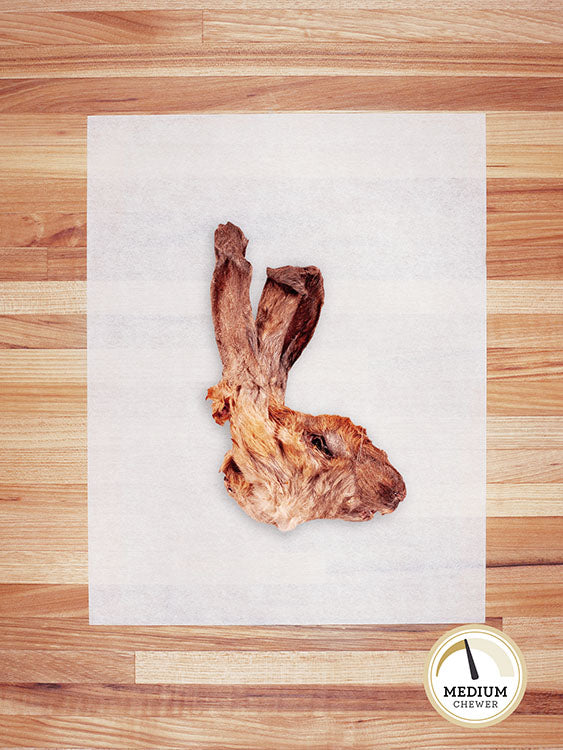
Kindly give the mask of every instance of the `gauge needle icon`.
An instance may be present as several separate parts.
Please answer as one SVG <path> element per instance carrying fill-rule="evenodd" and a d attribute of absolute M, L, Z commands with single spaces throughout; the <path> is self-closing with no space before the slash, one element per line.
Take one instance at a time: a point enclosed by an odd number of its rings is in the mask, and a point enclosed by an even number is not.
<path fill-rule="evenodd" d="M 479 677 L 472 654 L 471 650 L 468 643 L 467 639 L 464 639 L 464 643 L 468 661 L 471 677 L 474 680 L 478 679 Z"/>

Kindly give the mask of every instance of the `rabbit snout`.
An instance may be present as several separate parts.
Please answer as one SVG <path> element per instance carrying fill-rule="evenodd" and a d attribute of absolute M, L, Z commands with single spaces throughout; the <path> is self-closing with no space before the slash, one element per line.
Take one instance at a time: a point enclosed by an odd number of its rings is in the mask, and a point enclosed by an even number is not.
<path fill-rule="evenodd" d="M 372 515 L 376 512 L 383 514 L 392 512 L 406 496 L 406 488 L 403 478 L 395 468 L 386 460 L 369 458 L 359 463 L 356 470 L 356 479 L 362 508 L 372 510 Z"/>

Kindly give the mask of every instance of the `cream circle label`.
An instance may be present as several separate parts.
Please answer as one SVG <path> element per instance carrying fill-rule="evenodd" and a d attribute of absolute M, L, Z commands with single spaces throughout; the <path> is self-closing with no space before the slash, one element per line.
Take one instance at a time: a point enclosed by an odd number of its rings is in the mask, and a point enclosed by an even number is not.
<path fill-rule="evenodd" d="M 524 659 L 518 647 L 505 633 L 489 626 L 476 624 L 464 626 L 450 631 L 440 638 L 430 651 L 425 668 L 424 684 L 427 695 L 434 708 L 445 718 L 459 725 L 481 727 L 501 722 L 515 710 L 524 694 L 526 683 L 526 671 Z"/>

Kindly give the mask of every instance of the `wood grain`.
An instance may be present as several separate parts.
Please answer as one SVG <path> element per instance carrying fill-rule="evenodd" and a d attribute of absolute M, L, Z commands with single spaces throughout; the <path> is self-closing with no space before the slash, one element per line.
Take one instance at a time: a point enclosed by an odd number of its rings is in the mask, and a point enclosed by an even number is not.
<path fill-rule="evenodd" d="M 391 714 L 374 710 L 368 713 L 349 711 L 299 711 L 283 713 L 278 711 L 218 710 L 200 711 L 196 709 L 181 717 L 91 717 L 56 715 L 45 717 L 10 716 L 0 717 L 0 730 L 11 746 L 98 748 L 115 748 L 119 750 L 134 750 L 148 747 L 171 748 L 235 748 L 241 744 L 236 738 L 244 737 L 245 750 L 293 750 L 297 747 L 305 747 L 309 750 L 324 750 L 328 747 L 352 747 L 356 750 L 372 750 L 375 746 L 396 750 L 406 747 L 416 747 L 425 750 L 440 748 L 476 748 L 491 750 L 516 747 L 524 738 L 536 737 L 534 748 L 557 748 L 560 736 L 560 717 L 516 715 L 503 725 L 484 728 L 478 733 L 469 734 L 467 730 L 449 723 L 429 712 L 419 713 L 397 712 Z"/>
<path fill-rule="evenodd" d="M 514 617 L 503 620 L 503 628 L 511 637 L 517 641 L 522 648 L 553 649 L 561 649 L 563 646 L 563 618 L 559 617 L 538 617 L 534 618 L 526 617 Z"/>
<path fill-rule="evenodd" d="M 2 747 L 144 748 L 149 747 L 290 749 L 305 748 L 553 748 L 560 747 L 563 597 L 562 361 L 563 179 L 563 24 L 560 3 L 547 0 L 413 2 L 408 0 L 324 2 L 322 8 L 297 0 L 287 9 L 272 0 L 217 0 L 211 9 L 183 0 L 0 0 L 0 545 L 0 734 Z M 110 628 L 88 625 L 87 561 L 85 291 L 86 267 L 86 115 L 116 113 L 307 111 L 311 109 L 487 111 L 488 351 L 487 622 L 505 629 L 524 650 L 531 680 L 516 714 L 500 725 L 473 733 L 447 723 L 432 710 L 421 687 L 420 666 L 432 642 L 451 626 L 196 627 Z M 134 684 L 134 658 L 142 680 L 196 681 L 192 684 Z"/>
<path fill-rule="evenodd" d="M 99 682 L 101 679 L 124 683 L 134 682 L 134 654 L 126 652 L 97 650 L 93 655 L 89 650 L 84 652 L 58 649 L 54 651 L 26 650 L 20 648 L 16 650 L 2 649 L 0 653 L 0 682 L 12 682 L 20 680 L 26 682 L 56 683 L 60 681 L 71 683 Z"/>
<path fill-rule="evenodd" d="M 411 684 L 423 670 L 426 653 L 412 651 L 390 652 L 366 651 L 362 652 L 348 651 L 302 652 L 293 650 L 288 652 L 202 651 L 179 652 L 169 651 L 136 651 L 135 656 L 135 679 L 136 683 L 203 684 L 302 684 Z"/>
<path fill-rule="evenodd" d="M 165 87 L 160 76 L 134 77 L 50 78 L 8 79 L 0 81 L 0 114 L 29 114 L 58 113 L 97 114 L 217 112 L 302 111 L 318 109 L 371 111 L 415 110 L 522 111 L 559 111 L 563 94 L 563 77 L 509 77 L 465 76 L 461 78 L 449 76 L 380 76 L 368 74 L 363 76 L 334 75 L 272 76 L 174 76 L 167 78 Z"/>
<path fill-rule="evenodd" d="M 140 9 L 145 10 L 147 6 L 146 0 L 0 0 L 0 10 L 9 12 L 32 11 L 69 11 L 108 10 L 116 11 Z M 398 9 L 413 12 L 430 3 L 416 3 L 411 0 L 348 0 L 345 7 L 353 9 Z M 496 5 L 509 9 L 520 10 L 524 12 L 534 12 L 538 7 L 538 0 L 502 0 Z M 174 10 L 180 6 L 187 9 L 201 9 L 202 5 L 200 0 L 159 0 L 158 8 Z M 244 0 L 243 7 L 256 9 L 271 8 L 277 9 L 282 5 L 276 0 Z M 214 0 L 212 9 L 240 9 L 241 3 L 236 0 Z M 486 9 L 491 7 L 490 0 L 465 0 L 464 7 L 474 9 Z M 560 8 L 558 0 L 542 0 L 541 8 L 556 15 Z M 299 12 L 312 6 L 310 0 L 291 0 L 291 8 Z M 459 9 L 459 0 L 440 0 L 439 7 L 446 9 Z M 337 0 L 323 0 L 323 7 L 327 9 L 341 10 L 342 3 Z M 436 6 L 432 4 L 430 11 Z"/>
<path fill-rule="evenodd" d="M 207 651 L 135 651 L 135 680 L 137 684 L 268 684 L 365 684 L 406 685 L 416 682 L 423 670 L 427 655 L 426 651 L 330 651 L 306 652 L 294 650 L 289 652 Z M 529 686 L 548 690 L 556 688 L 563 664 L 563 650 L 550 649 L 538 652 L 526 650 L 526 660 Z"/>
<path fill-rule="evenodd" d="M 167 11 L 149 10 L 151 11 L 113 12 L 68 12 L 0 13 L 0 45 L 21 45 L 86 44 L 134 44 L 167 43 L 172 39 L 183 42 L 201 41 L 202 27 L 202 12 L 197 10 L 183 10 Z"/>
<path fill-rule="evenodd" d="M 92 44 L 14 45 L 2 47 L 3 66 L 0 72 L 0 79 L 101 78 L 201 76 L 325 76 L 450 76 L 459 79 L 466 76 L 480 76 L 498 79 L 517 78 L 522 82 L 530 78 L 560 77 L 562 73 L 561 44 L 528 43 L 515 45 L 488 43 L 460 44 L 449 42 L 404 41 L 391 43 L 378 41 L 292 44 L 286 42 L 251 44 L 242 42 L 201 44 L 188 41 L 177 42 L 174 33 L 168 43 L 134 44 Z"/>
<path fill-rule="evenodd" d="M 5 248 L 72 248 L 76 247 L 85 248 L 86 244 L 86 213 L 12 213 L 0 213 L 0 247 Z M 10 127 L 4 128 L 3 133 L 17 131 L 23 123 L 14 123 Z M 23 272 L 18 280 L 27 280 L 27 276 Z"/>
<path fill-rule="evenodd" d="M 507 319 L 518 325 L 526 323 L 530 326 L 541 325 L 552 326 L 556 331 L 563 312 L 563 281 L 522 281 L 518 280 L 504 281 L 490 280 L 487 285 L 487 312 L 493 323 L 500 321 L 491 327 L 492 333 L 503 326 L 501 324 L 509 314 L 527 313 Z M 84 314 L 86 310 L 86 283 L 81 281 L 64 283 L 55 282 L 43 283 L 20 281 L 0 283 L 0 315 L 71 314 Z"/>
<path fill-rule="evenodd" d="M 286 42 L 321 41 L 330 42 L 363 40 L 392 42 L 408 40 L 420 41 L 509 42 L 513 43 L 532 42 L 563 42 L 563 23 L 549 10 L 543 12 L 539 9 L 529 13 L 479 8 L 472 12 L 450 11 L 439 6 L 434 9 L 427 6 L 417 11 L 412 8 L 407 11 L 380 8 L 376 10 L 355 9 L 345 10 L 304 10 L 297 14 L 292 10 L 203 10 L 203 42 L 238 42 L 251 43 L 261 41 Z"/>

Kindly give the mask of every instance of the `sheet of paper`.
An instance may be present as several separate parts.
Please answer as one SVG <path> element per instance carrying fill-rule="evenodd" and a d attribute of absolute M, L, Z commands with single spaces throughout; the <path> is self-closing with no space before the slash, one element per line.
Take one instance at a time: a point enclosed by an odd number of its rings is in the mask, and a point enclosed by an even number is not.
<path fill-rule="evenodd" d="M 88 123 L 88 318 L 89 568 L 90 621 L 95 624 L 279 624 L 477 622 L 484 618 L 486 345 L 485 117 L 479 114 L 303 113 L 285 114 L 90 117 Z M 406 481 L 407 497 L 394 513 L 368 522 L 314 521 L 285 534 L 249 518 L 227 494 L 219 467 L 230 444 L 229 428 L 214 423 L 205 391 L 222 376 L 210 311 L 209 285 L 214 265 L 213 234 L 217 225 L 228 220 L 240 226 L 250 241 L 246 254 L 254 268 L 252 298 L 255 309 L 268 266 L 317 265 L 324 275 L 325 303 L 314 337 L 289 374 L 286 404 L 303 412 L 340 414 L 365 427 L 374 444 L 385 450 Z"/>

